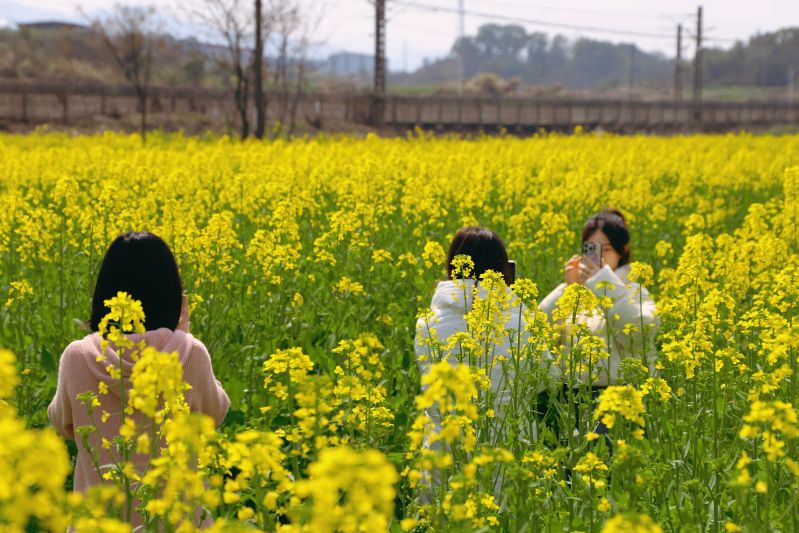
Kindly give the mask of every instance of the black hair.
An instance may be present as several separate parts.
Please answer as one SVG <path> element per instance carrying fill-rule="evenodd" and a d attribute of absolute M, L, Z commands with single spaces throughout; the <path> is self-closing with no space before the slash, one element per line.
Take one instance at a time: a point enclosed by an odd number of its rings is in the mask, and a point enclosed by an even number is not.
<path fill-rule="evenodd" d="M 607 208 L 595 214 L 588 219 L 585 224 L 582 231 L 582 242 L 586 242 L 591 235 L 598 230 L 602 231 L 608 238 L 611 245 L 616 252 L 620 255 L 619 266 L 630 263 L 630 235 L 624 215 L 618 209 L 612 208 Z"/>
<path fill-rule="evenodd" d="M 447 275 L 451 280 L 452 274 L 452 262 L 456 255 L 469 255 L 474 263 L 473 277 L 478 280 L 485 271 L 492 270 L 503 274 L 506 283 L 510 284 L 510 269 L 507 252 L 504 244 L 498 234 L 488 228 L 474 227 L 463 227 L 458 230 L 451 243 L 447 258 Z"/>
<path fill-rule="evenodd" d="M 145 317 L 145 330 L 153 330 L 164 327 L 174 330 L 178 325 L 182 303 L 182 284 L 177 264 L 173 254 L 164 240 L 150 232 L 128 232 L 118 236 L 110 245 L 104 257 L 98 274 L 92 301 L 91 317 L 89 323 L 91 331 L 98 331 L 100 321 L 110 311 L 103 302 L 113 297 L 120 291 L 126 292 L 135 299 L 141 301 Z"/>

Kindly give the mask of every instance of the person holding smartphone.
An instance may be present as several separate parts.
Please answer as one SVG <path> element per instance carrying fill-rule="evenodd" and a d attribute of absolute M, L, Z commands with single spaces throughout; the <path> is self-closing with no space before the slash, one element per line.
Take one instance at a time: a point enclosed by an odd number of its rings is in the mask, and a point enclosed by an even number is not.
<path fill-rule="evenodd" d="M 112 344 L 104 347 L 99 324 L 110 310 L 104 302 L 124 291 L 141 303 L 145 317 L 144 322 L 145 332 L 126 334 L 129 340 L 136 342 L 144 340 L 146 345 L 163 352 L 177 352 L 181 364 L 183 381 L 191 387 L 184 394 L 190 411 L 203 413 L 213 418 L 215 426 L 221 425 L 230 407 L 230 399 L 213 371 L 211 357 L 205 345 L 190 333 L 190 313 L 177 263 L 167 243 L 155 234 L 146 232 L 124 232 L 111 243 L 100 265 L 92 298 L 91 314 L 87 326 L 92 332 L 67 346 L 60 359 L 56 392 L 48 409 L 49 419 L 56 431 L 66 439 L 76 441 L 77 455 L 74 472 L 74 491 L 84 492 L 94 485 L 110 483 L 101 476 L 108 466 L 114 462 L 112 450 L 101 443 L 119 435 L 123 419 L 122 406 L 135 362 L 129 349 Z M 97 392 L 98 410 L 107 413 L 100 421 L 91 415 L 78 399 L 80 392 Z M 149 467 L 150 455 L 136 452 L 130 460 L 140 475 Z M 138 410 L 133 416 L 137 428 L 146 428 L 156 423 Z M 78 429 L 89 425 L 96 426 L 96 431 L 88 436 L 88 448 L 80 437 Z M 136 529 L 143 524 L 143 517 L 135 510 L 132 516 L 123 517 Z M 119 368 L 125 380 L 110 374 L 109 368 Z M 207 518 L 203 525 L 210 525 L 211 520 Z M 119 388 L 123 382 L 126 390 Z"/>
<path fill-rule="evenodd" d="M 559 299 L 569 284 L 578 283 L 587 287 L 598 297 L 609 297 L 611 301 L 610 309 L 599 309 L 591 316 L 577 317 L 595 334 L 606 340 L 609 357 L 600 361 L 597 378 L 591 382 L 595 391 L 616 383 L 622 359 L 633 357 L 646 360 L 649 368 L 653 371 L 655 354 L 654 337 L 658 326 L 655 303 L 647 289 L 629 279 L 631 250 L 630 234 L 624 215 L 618 210 L 608 208 L 590 217 L 582 227 L 582 255 L 575 255 L 565 263 L 564 274 L 565 280 L 540 302 L 539 307 L 551 317 Z"/>

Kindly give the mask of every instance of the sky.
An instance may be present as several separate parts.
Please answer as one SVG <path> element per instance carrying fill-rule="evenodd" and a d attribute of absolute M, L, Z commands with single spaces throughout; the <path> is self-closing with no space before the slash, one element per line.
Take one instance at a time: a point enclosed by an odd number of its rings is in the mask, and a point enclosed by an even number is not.
<path fill-rule="evenodd" d="M 572 39 L 582 37 L 636 44 L 642 50 L 660 52 L 672 58 L 676 51 L 676 26 L 681 22 L 684 27 L 683 56 L 692 57 L 694 48 L 691 35 L 696 27 L 697 0 L 561 0 L 554 2 L 539 0 L 463 0 L 465 14 L 464 25 L 466 35 L 474 35 L 481 23 L 521 24 L 529 31 L 540 31 L 550 34 L 561 33 Z M 387 54 L 390 70 L 412 70 L 419 67 L 425 59 L 434 59 L 447 54 L 458 35 L 459 21 L 457 10 L 459 0 L 386 0 L 388 13 L 387 32 Z M 737 39 L 745 40 L 753 34 L 799 25 L 799 0 L 702 0 L 706 45 L 728 47 Z M 311 12 L 322 19 L 314 33 L 315 55 L 323 57 L 332 52 L 348 51 L 372 54 L 374 46 L 374 6 L 370 0 L 306 0 Z M 114 0 L 0 0 L 0 19 L 16 22 L 50 19 L 80 21 L 79 7 L 90 14 L 109 9 Z M 123 0 L 129 4 L 154 5 L 170 20 L 169 27 L 184 35 L 197 34 L 199 29 L 188 24 L 185 8 L 174 6 L 201 5 L 203 0 Z"/>

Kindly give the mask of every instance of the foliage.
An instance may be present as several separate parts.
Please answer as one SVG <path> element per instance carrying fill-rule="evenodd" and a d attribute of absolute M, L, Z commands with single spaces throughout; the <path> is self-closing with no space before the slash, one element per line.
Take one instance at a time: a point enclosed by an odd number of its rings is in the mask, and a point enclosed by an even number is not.
<path fill-rule="evenodd" d="M 0 141 L 0 334 L 0 363 L 0 524 L 10 530 L 131 531 L 129 510 L 137 509 L 148 529 L 191 531 L 208 515 L 215 530 L 313 531 L 450 530 L 563 531 L 799 530 L 799 439 L 797 371 L 799 294 L 799 138 L 740 135 L 659 138 L 594 135 L 480 138 L 332 138 L 266 143 L 156 135 L 145 148 L 132 136 L 34 134 Z M 225 424 L 216 432 L 209 418 L 186 411 L 178 360 L 127 338 L 143 327 L 141 308 L 130 295 L 118 294 L 102 327 L 106 340 L 138 352 L 123 413 L 146 415 L 152 425 L 123 424 L 118 437 L 107 443 L 119 460 L 100 467 L 108 482 L 83 494 L 68 494 L 69 450 L 46 426 L 45 409 L 54 391 L 59 352 L 80 336 L 99 262 L 112 237 L 128 229 L 148 229 L 163 236 L 177 255 L 192 310 L 191 331 L 209 347 L 215 370 L 234 402 Z M 537 298 L 562 280 L 562 263 L 579 248 L 579 228 L 588 215 L 607 205 L 622 208 L 633 230 L 633 277 L 648 287 L 658 306 L 657 367 L 649 369 L 637 358 L 624 361 L 618 383 L 595 398 L 579 372 L 607 356 L 605 343 L 568 318 L 604 309 L 604 298 L 576 285 L 560 300 L 555 325 L 536 312 Z M 439 340 L 428 323 L 430 372 L 420 376 L 414 350 L 414 321 L 426 317 L 432 285 L 444 276 L 444 251 L 458 226 L 482 224 L 501 233 L 521 276 L 509 290 L 498 273 L 483 274 L 480 293 L 461 279 L 467 332 Z M 565 398 L 548 368 L 560 364 L 570 368 L 571 391 Z M 522 330 L 501 327 L 515 310 L 525 319 Z M 129 466 L 133 453 L 151 456 L 146 471 Z M 465 275 L 474 265 L 459 256 L 454 270 Z M 91 410 L 100 389 L 81 396 Z M 594 431 L 600 421 L 610 430 L 606 438 Z M 548 408 L 535 395 L 548 390 Z M 75 428 L 84 439 L 94 427 Z M 568 334 L 566 348 L 554 340 Z"/>

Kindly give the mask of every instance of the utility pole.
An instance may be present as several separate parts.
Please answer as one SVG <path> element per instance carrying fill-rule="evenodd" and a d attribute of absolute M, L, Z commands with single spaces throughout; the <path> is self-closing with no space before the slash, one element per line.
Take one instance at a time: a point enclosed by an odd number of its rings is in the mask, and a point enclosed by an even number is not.
<path fill-rule="evenodd" d="M 633 91 L 635 76 L 634 77 L 635 68 L 635 60 L 636 56 L 635 45 L 633 42 L 630 46 L 630 59 L 629 82 L 629 94 L 631 98 Z"/>
<path fill-rule="evenodd" d="M 385 11 L 385 6 L 386 0 L 375 0 L 375 47 L 374 70 L 374 91 L 376 95 L 382 96 L 385 92 L 386 77 L 385 58 L 385 32 L 386 28 Z"/>
<path fill-rule="evenodd" d="M 386 30 L 386 0 L 373 0 L 375 5 L 375 45 L 374 68 L 374 86 L 371 104 L 370 115 L 370 122 L 374 125 L 379 125 L 383 123 L 385 106 L 386 74 L 386 65 L 385 48 L 386 38 L 385 34 Z"/>
<path fill-rule="evenodd" d="M 263 69 L 263 34 L 262 11 L 262 0 L 255 0 L 255 46 L 253 62 L 255 102 L 256 110 L 256 121 L 255 134 L 256 138 L 261 139 L 264 137 L 265 127 L 265 111 L 263 85 L 262 81 Z"/>
<path fill-rule="evenodd" d="M 683 83 L 682 76 L 682 24 L 678 24 L 677 29 L 677 43 L 676 56 L 674 80 L 674 97 L 675 101 L 680 101 L 682 96 L 682 87 Z"/>
<path fill-rule="evenodd" d="M 696 43 L 693 78 L 693 93 L 694 119 L 699 122 L 702 118 L 702 112 L 701 107 L 702 103 L 703 67 L 702 29 L 703 25 L 703 8 L 699 5 L 697 15 Z"/>
<path fill-rule="evenodd" d="M 791 106 L 794 102 L 795 75 L 795 71 L 794 67 L 790 67 L 788 73 L 788 101 Z"/>
<path fill-rule="evenodd" d="M 458 0 L 458 24 L 459 44 L 457 52 L 458 87 L 457 85 L 458 92 L 458 96 L 461 96 L 463 91 L 464 65 L 463 42 L 465 34 L 465 19 L 464 0 Z"/>

